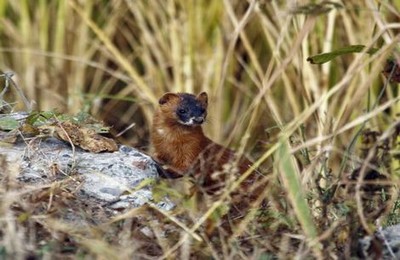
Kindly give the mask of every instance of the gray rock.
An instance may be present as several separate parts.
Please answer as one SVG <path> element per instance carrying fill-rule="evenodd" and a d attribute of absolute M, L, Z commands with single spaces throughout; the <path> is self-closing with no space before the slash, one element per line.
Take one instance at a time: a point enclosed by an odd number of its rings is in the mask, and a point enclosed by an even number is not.
<path fill-rule="evenodd" d="M 373 236 L 369 236 L 365 237 L 359 241 L 360 249 L 361 253 L 365 259 L 376 259 L 377 257 L 380 259 L 400 259 L 400 224 L 391 226 L 384 228 L 380 228 Z"/>
<path fill-rule="evenodd" d="M 18 179 L 22 182 L 27 182 L 37 184 L 41 184 L 48 183 L 54 180 L 54 174 L 65 178 L 77 176 L 82 178 L 83 182 L 80 189 L 83 194 L 104 202 L 105 206 L 115 209 L 138 207 L 146 203 L 152 203 L 151 183 L 158 178 L 157 168 L 155 162 L 148 156 L 131 147 L 125 146 L 120 146 L 118 151 L 110 153 L 93 153 L 87 152 L 77 147 L 74 149 L 67 143 L 54 138 L 41 139 L 37 138 L 29 141 L 23 141 L 21 140 L 14 144 L 0 146 L 0 155 L 5 156 L 7 162 L 19 165 L 19 174 Z M 171 210 L 174 205 L 166 198 L 164 201 L 154 204 L 165 210 Z"/>

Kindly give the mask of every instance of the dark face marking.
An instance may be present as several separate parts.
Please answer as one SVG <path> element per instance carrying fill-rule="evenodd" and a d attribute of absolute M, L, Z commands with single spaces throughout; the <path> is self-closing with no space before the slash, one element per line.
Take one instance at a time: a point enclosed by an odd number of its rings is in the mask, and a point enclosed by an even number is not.
<path fill-rule="evenodd" d="M 190 126 L 202 124 L 205 120 L 207 115 L 206 110 L 204 106 L 200 101 L 196 99 L 196 96 L 189 94 L 182 94 L 180 103 L 176 110 L 176 113 L 178 120 L 181 124 Z"/>

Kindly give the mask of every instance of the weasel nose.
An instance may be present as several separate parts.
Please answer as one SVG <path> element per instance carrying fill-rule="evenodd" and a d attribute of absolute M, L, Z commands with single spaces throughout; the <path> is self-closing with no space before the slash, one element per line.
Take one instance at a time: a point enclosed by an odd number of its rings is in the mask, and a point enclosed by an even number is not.
<path fill-rule="evenodd" d="M 195 117 L 194 116 L 193 121 L 198 124 L 202 124 L 204 121 L 204 117 Z"/>

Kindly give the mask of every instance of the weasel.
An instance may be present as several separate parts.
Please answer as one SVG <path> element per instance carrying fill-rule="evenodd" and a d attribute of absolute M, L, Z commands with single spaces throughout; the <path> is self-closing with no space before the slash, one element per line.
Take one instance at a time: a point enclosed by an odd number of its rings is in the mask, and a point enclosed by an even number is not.
<path fill-rule="evenodd" d="M 153 156 L 157 162 L 164 166 L 164 173 L 162 177 L 171 178 L 178 178 L 184 175 L 192 175 L 204 190 L 208 193 L 215 193 L 225 186 L 226 176 L 217 176 L 224 172 L 229 172 L 241 174 L 248 170 L 252 163 L 246 157 L 238 155 L 233 151 L 214 142 L 203 134 L 202 125 L 205 121 L 207 116 L 208 96 L 206 92 L 196 95 L 185 93 L 166 93 L 159 100 L 159 106 L 154 115 L 151 133 L 151 141 L 154 152 Z"/>
<path fill-rule="evenodd" d="M 166 93 L 159 100 L 159 106 L 154 115 L 151 133 L 151 141 L 154 152 L 153 157 L 162 167 L 157 170 L 164 178 L 177 178 L 187 175 L 192 176 L 195 182 L 192 191 L 200 191 L 212 196 L 213 200 L 224 191 L 225 186 L 234 181 L 251 167 L 252 162 L 244 156 L 238 155 L 232 150 L 215 143 L 203 133 L 202 126 L 206 119 L 207 115 L 208 97 L 205 91 L 196 96 L 188 93 Z M 212 219 L 206 221 L 206 234 L 213 235 L 216 227 L 220 226 L 227 234 L 232 233 L 231 224 L 243 217 L 265 188 L 265 182 L 258 178 L 263 176 L 255 170 L 238 188 L 230 194 L 231 206 L 223 218 L 221 225 L 217 225 Z"/>

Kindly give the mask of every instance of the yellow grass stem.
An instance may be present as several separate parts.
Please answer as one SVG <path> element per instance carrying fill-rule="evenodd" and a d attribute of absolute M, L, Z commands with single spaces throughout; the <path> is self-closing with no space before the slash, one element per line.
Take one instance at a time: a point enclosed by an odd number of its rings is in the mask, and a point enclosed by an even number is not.
<path fill-rule="evenodd" d="M 110 51 L 113 56 L 115 56 L 115 60 L 122 66 L 132 78 L 135 84 L 135 87 L 132 86 L 132 91 L 145 100 L 153 104 L 156 104 L 158 100 L 151 88 L 147 85 L 143 79 L 130 62 L 115 46 L 110 39 L 98 25 L 86 14 L 82 8 L 77 5 L 73 0 L 68 2 L 71 6 L 80 16 L 91 29 L 104 44 L 106 48 Z"/>

